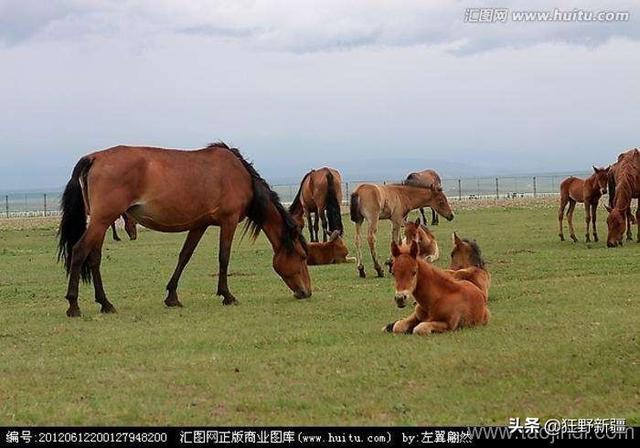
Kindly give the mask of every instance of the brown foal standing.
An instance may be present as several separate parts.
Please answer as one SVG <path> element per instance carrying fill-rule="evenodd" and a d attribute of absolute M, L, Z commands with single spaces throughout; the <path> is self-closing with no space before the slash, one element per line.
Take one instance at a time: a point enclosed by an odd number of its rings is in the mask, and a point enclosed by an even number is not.
<path fill-rule="evenodd" d="M 368 222 L 368 242 L 370 251 L 378 277 L 384 277 L 384 272 L 378 260 L 376 248 L 376 236 L 379 219 L 388 219 L 392 221 L 392 241 L 399 243 L 399 235 L 401 226 L 405 218 L 410 211 L 422 207 L 431 207 L 448 220 L 452 220 L 454 216 L 447 199 L 441 188 L 418 186 L 406 180 L 403 184 L 378 185 L 374 184 L 360 184 L 351 195 L 350 204 L 350 216 L 355 225 L 355 238 L 357 267 L 360 277 L 366 277 L 364 266 L 362 262 L 362 251 L 361 228 L 365 218 Z"/>
<path fill-rule="evenodd" d="M 311 284 L 306 262 L 306 245 L 295 223 L 268 185 L 236 149 L 220 142 L 196 151 L 173 150 L 149 147 L 118 146 L 84 156 L 77 164 L 61 198 L 62 216 L 59 231 L 59 258 L 63 260 L 69 279 L 66 297 L 69 303 L 68 316 L 81 316 L 78 300 L 79 280 L 93 281 L 96 299 L 103 313 L 115 312 L 104 291 L 100 272 L 101 252 L 105 234 L 112 222 L 125 212 L 145 227 L 162 232 L 188 232 L 174 272 L 167 286 L 166 306 L 181 306 L 177 293 L 178 280 L 208 226 L 220 226 L 218 295 L 223 297 L 223 304 L 233 304 L 237 302 L 227 286 L 227 273 L 232 243 L 237 224 L 246 218 L 245 230 L 254 238 L 263 230 L 273 249 L 273 267 L 298 299 L 311 296 Z M 87 214 L 92 217 L 87 226 Z"/>
<path fill-rule="evenodd" d="M 565 240 L 563 232 L 563 222 L 565 207 L 569 204 L 567 216 L 571 239 L 575 242 L 577 242 L 573 225 L 573 213 L 577 202 L 584 203 L 585 207 L 586 235 L 586 241 L 590 243 L 590 232 L 589 228 L 591 223 L 594 242 L 598 242 L 598 237 L 596 223 L 596 213 L 598 204 L 602 195 L 607 193 L 609 167 L 605 168 L 598 168 L 593 166 L 594 173 L 585 180 L 572 176 L 562 181 L 560 185 L 560 205 L 558 214 L 559 228 L 559 236 L 562 242 Z"/>
<path fill-rule="evenodd" d="M 416 242 L 412 240 L 411 245 L 398 246 L 394 241 L 391 245 L 393 260 L 393 273 L 395 284 L 395 303 L 400 308 L 404 308 L 411 295 L 417 302 L 413 313 L 407 318 L 391 323 L 384 327 L 384 331 L 396 333 L 410 333 L 422 335 L 437 332 L 453 331 L 462 327 L 470 327 L 487 324 L 490 316 L 485 293 L 474 284 L 466 280 L 458 280 L 447 272 L 427 262 L 418 256 L 419 249 Z"/>

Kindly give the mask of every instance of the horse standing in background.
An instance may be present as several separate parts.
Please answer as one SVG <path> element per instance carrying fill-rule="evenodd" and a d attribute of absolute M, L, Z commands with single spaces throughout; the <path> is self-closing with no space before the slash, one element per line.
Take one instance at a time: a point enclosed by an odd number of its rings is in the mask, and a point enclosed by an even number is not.
<path fill-rule="evenodd" d="M 640 151 L 636 148 L 619 155 L 617 162 L 610 167 L 609 184 L 609 206 L 605 206 L 609 214 L 607 220 L 608 229 L 607 242 L 608 247 L 621 246 L 625 230 L 627 231 L 627 240 L 633 240 L 631 229 L 631 224 L 635 221 L 638 225 L 638 239 L 640 243 L 640 207 L 636 212 L 635 220 L 631 212 L 631 203 L 633 198 L 640 198 Z"/>
<path fill-rule="evenodd" d="M 130 240 L 137 240 L 137 228 L 135 220 L 129 216 L 128 217 L 126 213 L 121 215 L 124 222 L 124 228 L 129 237 Z M 113 240 L 117 241 L 121 241 L 121 240 L 117 233 L 115 220 L 111 225 L 112 235 Z"/>
<path fill-rule="evenodd" d="M 607 193 L 609 172 L 610 168 L 598 168 L 593 166 L 594 173 L 585 180 L 572 176 L 562 181 L 560 185 L 560 205 L 558 214 L 559 226 L 559 236 L 562 242 L 565 240 L 563 232 L 563 220 L 565 208 L 569 203 L 569 208 L 567 212 L 567 219 L 569 227 L 571 240 L 577 242 L 573 225 L 573 213 L 577 202 L 584 203 L 585 207 L 586 235 L 586 242 L 590 242 L 590 233 L 589 228 L 591 223 L 594 242 L 598 242 L 598 237 L 596 225 L 596 213 L 598 204 L 601 196 Z"/>
<path fill-rule="evenodd" d="M 59 231 L 59 259 L 63 260 L 69 279 L 66 297 L 69 303 L 67 317 L 81 316 L 78 304 L 79 279 L 94 283 L 95 299 L 104 314 L 115 312 L 104 291 L 100 270 L 102 246 L 107 228 L 125 212 L 146 228 L 164 232 L 188 232 L 174 272 L 166 288 L 168 292 L 164 302 L 168 307 L 181 306 L 177 293 L 178 280 L 209 225 L 219 226 L 219 270 L 217 295 L 223 296 L 225 305 L 238 303 L 228 288 L 227 273 L 232 243 L 238 223 L 247 218 L 245 229 L 254 240 L 262 230 L 271 244 L 274 254 L 273 267 L 298 299 L 311 296 L 311 283 L 306 262 L 306 244 L 292 218 L 280 202 L 277 195 L 238 150 L 216 142 L 200 150 L 190 151 L 145 147 L 118 146 L 84 156 L 76 164 L 61 201 L 62 215 Z M 87 226 L 87 214 L 92 217 Z"/>
<path fill-rule="evenodd" d="M 357 267 L 360 277 L 367 277 L 362 261 L 362 253 L 361 228 L 365 218 L 368 222 L 368 240 L 370 251 L 378 277 L 384 277 L 384 272 L 378 260 L 376 249 L 376 236 L 379 219 L 390 219 L 392 223 L 392 241 L 399 243 L 399 234 L 402 223 L 409 212 L 415 209 L 428 206 L 435 208 L 437 212 L 448 220 L 452 220 L 454 216 L 447 199 L 441 188 L 433 187 L 425 187 L 420 183 L 408 180 L 400 184 L 377 185 L 373 184 L 360 184 L 353 192 L 350 199 L 350 216 L 355 225 L 355 238 Z"/>
<path fill-rule="evenodd" d="M 436 171 L 431 169 L 421 171 L 409 174 L 405 180 L 422 184 L 426 187 L 433 187 L 442 189 L 442 184 L 440 175 Z M 431 225 L 439 225 L 439 220 L 438 215 L 435 209 L 431 207 L 432 218 Z M 422 216 L 423 221 L 426 225 L 427 222 L 423 208 L 422 207 L 419 209 Z"/>
<path fill-rule="evenodd" d="M 303 177 L 298 191 L 291 205 L 288 209 L 301 230 L 304 226 L 304 215 L 308 223 L 311 242 L 319 242 L 319 221 L 321 221 L 323 242 L 327 242 L 327 234 L 337 230 L 343 235 L 343 227 L 340 206 L 342 202 L 341 176 L 339 172 L 332 168 L 325 167 L 312 170 Z M 312 223 L 312 213 L 316 217 Z"/>

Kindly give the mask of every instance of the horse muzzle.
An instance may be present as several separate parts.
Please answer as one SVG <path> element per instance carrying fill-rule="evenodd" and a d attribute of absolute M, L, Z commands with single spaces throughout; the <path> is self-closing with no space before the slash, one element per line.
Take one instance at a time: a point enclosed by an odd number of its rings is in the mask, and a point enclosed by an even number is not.
<path fill-rule="evenodd" d="M 444 218 L 448 219 L 446 220 L 448 221 L 452 221 L 454 218 L 454 214 L 452 213 Z"/>
<path fill-rule="evenodd" d="M 299 290 L 298 290 L 294 293 L 294 297 L 298 299 L 305 299 L 311 297 L 312 294 L 311 291 L 308 291 L 301 289 Z"/>
<path fill-rule="evenodd" d="M 405 307 L 407 303 L 408 295 L 405 293 L 396 293 L 394 297 L 396 304 L 398 308 L 403 308 Z"/>

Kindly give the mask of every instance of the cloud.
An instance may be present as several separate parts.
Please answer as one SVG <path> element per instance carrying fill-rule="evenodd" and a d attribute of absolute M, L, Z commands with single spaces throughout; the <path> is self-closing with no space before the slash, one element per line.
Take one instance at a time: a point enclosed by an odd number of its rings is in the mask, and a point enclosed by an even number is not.
<path fill-rule="evenodd" d="M 176 0 L 128 0 L 116 2 L 101 0 L 52 0 L 47 2 L 9 0 L 0 2 L 0 40 L 7 45 L 17 45 L 28 40 L 81 39 L 91 35 L 143 35 L 147 37 L 170 34 L 203 36 L 213 39 L 233 40 L 252 49 L 300 53 L 341 50 L 362 47 L 402 47 L 420 45 L 441 45 L 456 53 L 474 53 L 504 47 L 520 48 L 543 43 L 557 42 L 588 46 L 599 46 L 614 37 L 640 40 L 640 30 L 635 20 L 640 13 L 637 3 L 629 0 L 617 2 L 615 10 L 631 11 L 631 21 L 610 23 L 495 23 L 489 24 L 465 23 L 464 18 L 466 8 L 507 6 L 511 11 L 532 9 L 531 3 L 519 0 L 508 2 L 479 1 L 475 2 L 410 0 L 401 2 L 361 0 L 347 2 L 335 0 L 316 2 L 301 0 L 294 3 L 282 0 L 260 1 L 237 0 L 229 1 L 194 0 L 187 2 Z M 613 9 L 602 1 L 574 1 L 544 0 L 534 3 L 539 10 L 571 10 L 575 8 L 596 11 Z"/>

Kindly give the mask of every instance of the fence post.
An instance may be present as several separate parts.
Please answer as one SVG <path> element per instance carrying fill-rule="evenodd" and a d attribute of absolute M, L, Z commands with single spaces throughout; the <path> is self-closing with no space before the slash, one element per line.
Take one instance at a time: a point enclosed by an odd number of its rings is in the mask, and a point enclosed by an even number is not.
<path fill-rule="evenodd" d="M 461 200 L 462 193 L 461 188 L 461 179 L 458 179 L 458 199 Z"/>
<path fill-rule="evenodd" d="M 533 178 L 533 195 L 535 199 L 537 196 L 537 180 L 535 175 Z"/>
<path fill-rule="evenodd" d="M 5 195 L 5 205 L 6 217 L 9 218 L 9 210 L 8 195 Z"/>
<path fill-rule="evenodd" d="M 499 199 L 499 180 L 496 176 L 495 182 L 496 190 L 496 199 Z"/>
<path fill-rule="evenodd" d="M 44 206 L 44 215 L 46 218 L 47 214 L 47 196 L 45 192 L 44 194 L 44 198 L 43 202 Z"/>

